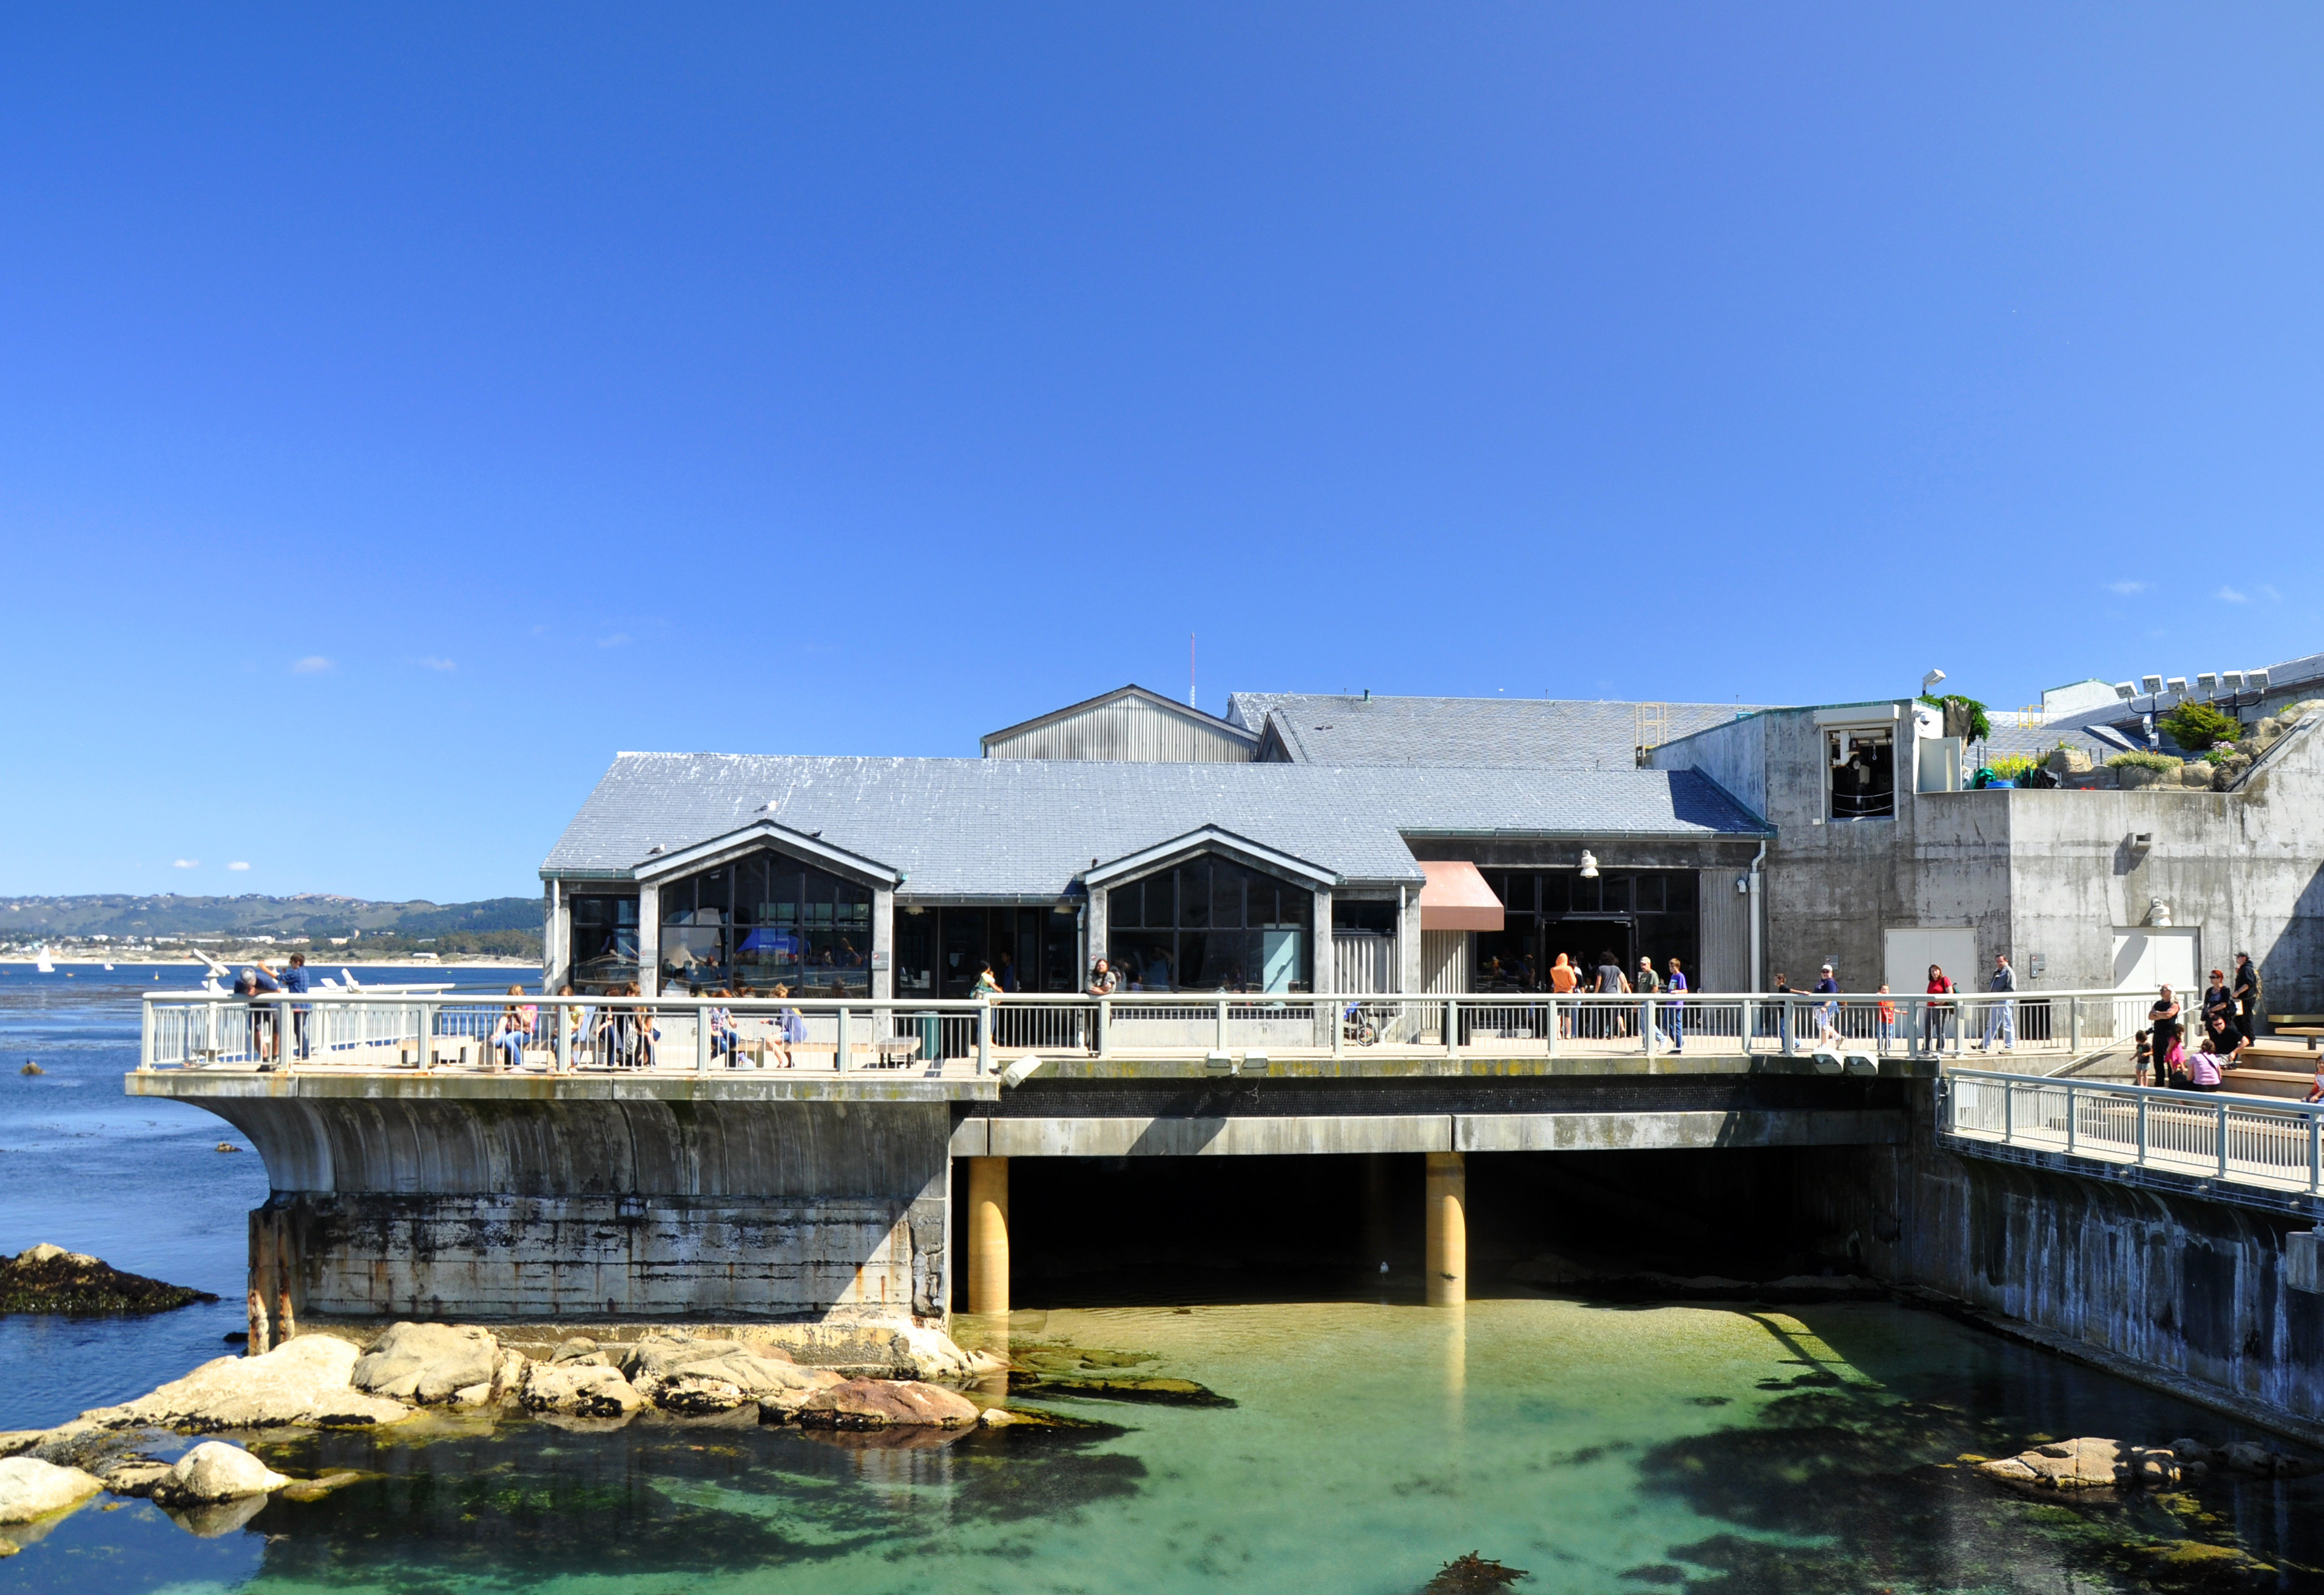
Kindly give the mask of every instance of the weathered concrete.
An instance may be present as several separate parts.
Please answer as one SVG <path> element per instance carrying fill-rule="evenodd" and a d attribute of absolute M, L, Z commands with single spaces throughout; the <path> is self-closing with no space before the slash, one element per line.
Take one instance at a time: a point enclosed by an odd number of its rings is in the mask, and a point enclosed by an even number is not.
<path fill-rule="evenodd" d="M 1425 1180 L 1425 1299 L 1431 1306 L 1454 1306 L 1465 1304 L 1468 1273 L 1466 1167 L 1463 1154 L 1454 1151 L 1426 1153 Z"/>
<path fill-rule="evenodd" d="M 743 1081 L 710 1103 L 686 1091 L 691 1081 L 397 1080 L 334 1078 L 134 1074 L 131 1090 L 196 1102 L 244 1129 L 266 1161 L 275 1193 L 253 1219 L 253 1280 L 269 1292 L 287 1283 L 294 1309 L 342 1315 L 489 1318 L 582 1314 L 629 1316 L 785 1315 L 879 1305 L 938 1317 L 947 1309 L 948 1093 L 872 1083 L 868 1100 L 801 1094 Z"/>
<path fill-rule="evenodd" d="M 2242 1412 L 2272 1411 L 2296 1432 L 2310 1433 L 2324 1406 L 2324 1295 L 2288 1287 L 2284 1237 L 2307 1221 L 2217 1201 L 1999 1160 L 1956 1156 L 1939 1146 L 1923 1112 L 1910 1142 L 1890 1148 L 1832 1148 L 1803 1155 L 1795 1199 L 1801 1210 L 1876 1276 L 1921 1284 L 2088 1345 L 2126 1365 L 2215 1391 Z"/>
<path fill-rule="evenodd" d="M 977 1117 L 963 1120 L 952 1134 L 951 1149 L 958 1157 L 1259 1156 L 1607 1149 L 1884 1144 L 1905 1139 L 1905 1119 L 1895 1111 L 1843 1110 L 1825 1111 L 1765 1111 L 1154 1117 L 1027 1119 Z"/>

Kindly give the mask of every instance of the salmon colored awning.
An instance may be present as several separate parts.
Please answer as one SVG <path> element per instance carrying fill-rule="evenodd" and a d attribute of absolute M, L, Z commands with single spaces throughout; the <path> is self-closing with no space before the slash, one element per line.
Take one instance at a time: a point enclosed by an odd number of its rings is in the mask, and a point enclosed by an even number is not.
<path fill-rule="evenodd" d="M 1421 924 L 1424 930 L 1464 931 L 1499 931 L 1504 927 L 1504 907 L 1472 863 L 1463 861 L 1421 861 L 1421 867 L 1428 877 L 1420 895 Z"/>

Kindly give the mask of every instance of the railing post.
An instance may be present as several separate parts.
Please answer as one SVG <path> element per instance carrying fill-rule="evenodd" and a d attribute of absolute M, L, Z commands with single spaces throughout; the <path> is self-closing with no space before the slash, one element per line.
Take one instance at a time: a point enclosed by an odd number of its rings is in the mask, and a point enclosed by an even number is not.
<path fill-rule="evenodd" d="M 1644 1055 L 1651 1059 L 1655 1053 L 1655 1040 L 1654 1005 L 1651 998 L 1643 998 L 1639 1004 L 1640 1033 Z"/>
<path fill-rule="evenodd" d="M 1216 1024 L 1214 1047 L 1222 1052 L 1228 1049 L 1229 1000 L 1222 996 L 1216 1002 Z"/>
<path fill-rule="evenodd" d="M 711 1052 L 711 1039 L 707 1009 L 697 1005 L 694 1011 L 696 1033 L 695 1066 L 697 1074 L 706 1074 L 709 1070 Z"/>
<path fill-rule="evenodd" d="M 1344 1047 L 1346 1025 L 1340 1017 L 1339 1000 L 1336 996 L 1329 1000 L 1316 999 L 1326 1015 L 1330 1027 L 1330 1046 L 1334 1058 L 1344 1056 Z"/>
<path fill-rule="evenodd" d="M 989 1001 L 980 1004 L 976 1013 L 976 1030 L 977 1054 L 976 1073 L 981 1076 L 991 1073 L 991 1055 L 992 1005 Z"/>
<path fill-rule="evenodd" d="M 1741 1022 L 1740 1049 L 1747 1056 L 1752 1053 L 1754 1043 L 1757 1039 L 1756 1029 L 1757 1014 L 1759 1006 L 1754 999 L 1746 996 L 1740 1006 Z"/>
<path fill-rule="evenodd" d="M 2066 1083 L 2068 1116 L 2066 1152 L 2070 1157 L 2077 1152 L 2079 1105 L 2076 1087 L 2070 1083 Z"/>
<path fill-rule="evenodd" d="M 2079 997 L 2068 998 L 2070 1017 L 2070 1053 L 2078 1056 L 2081 1048 L 2081 1002 Z"/>
<path fill-rule="evenodd" d="M 2014 1144 L 2015 1122 L 2015 1098 L 2014 1083 L 2006 1079 L 2002 1082 L 2003 1107 L 2003 1138 L 2005 1144 Z"/>
<path fill-rule="evenodd" d="M 2145 1166 L 2148 1157 L 2148 1109 L 2151 1099 L 2142 1093 L 2136 1100 L 2136 1166 Z"/>
<path fill-rule="evenodd" d="M 1443 1006 L 1443 1042 L 1448 1056 L 1457 1056 L 1459 1048 L 1459 1023 L 1457 998 L 1448 994 Z"/>
<path fill-rule="evenodd" d="M 419 1020 L 419 1033 L 416 1055 L 419 1067 L 424 1070 L 432 1066 L 432 1041 L 435 1021 L 435 1004 L 424 1000 L 418 1004 Z"/>
<path fill-rule="evenodd" d="M 155 1035 L 153 1008 L 152 1002 L 141 1000 L 141 1031 L 138 1068 L 142 1071 L 149 1071 L 154 1067 Z"/>
<path fill-rule="evenodd" d="M 1545 1044 L 1546 1056 L 1556 1057 L 1559 1033 L 1560 1015 L 1557 997 L 1552 996 L 1546 1000 L 1546 1025 Z"/>
<path fill-rule="evenodd" d="M 2223 1102 L 2215 1105 L 2216 1130 L 2216 1160 L 2218 1178 L 2225 1179 L 2227 1173 L 2227 1105 Z"/>
<path fill-rule="evenodd" d="M 2308 1113 L 2310 1190 L 2312 1195 L 2324 1190 L 2324 1116 L 2312 1108 Z"/>
<path fill-rule="evenodd" d="M 1102 1058 L 1110 1057 L 1111 1001 L 1110 998 L 1100 998 L 1097 1003 L 1096 1022 L 1097 1031 L 1097 1056 Z"/>
<path fill-rule="evenodd" d="M 835 1012 L 835 1072 L 846 1072 L 850 1066 L 849 1056 L 851 1046 L 849 1013 L 844 999 Z"/>
<path fill-rule="evenodd" d="M 557 1071 L 560 1074 L 570 1072 L 570 1028 L 577 1017 L 576 1011 L 558 1003 L 547 1005 L 550 1014 L 553 1031 L 553 1056 Z"/>

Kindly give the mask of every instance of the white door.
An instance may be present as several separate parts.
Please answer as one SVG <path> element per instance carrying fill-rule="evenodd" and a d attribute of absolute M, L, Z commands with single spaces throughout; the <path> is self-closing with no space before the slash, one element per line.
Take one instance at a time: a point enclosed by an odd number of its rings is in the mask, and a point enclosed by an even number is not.
<path fill-rule="evenodd" d="M 1966 990 L 1980 989 L 1976 932 L 1969 928 L 1891 927 L 1885 931 L 1883 979 L 1894 993 L 1922 992 L 1927 989 L 1929 965 L 1936 964 L 1959 986 Z M 1858 989 L 1842 972 L 1843 989 Z"/>
<path fill-rule="evenodd" d="M 2181 995 L 2198 989 L 2199 930 L 2194 927 L 2174 928 L 2128 927 L 2116 929 L 2114 937 L 2114 982 L 2117 990 L 2152 990 L 2167 982 Z"/>

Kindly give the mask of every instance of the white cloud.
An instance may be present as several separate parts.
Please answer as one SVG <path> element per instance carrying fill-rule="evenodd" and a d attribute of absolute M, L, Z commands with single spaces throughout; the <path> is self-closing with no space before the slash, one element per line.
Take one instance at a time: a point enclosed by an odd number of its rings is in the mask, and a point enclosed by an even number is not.
<path fill-rule="evenodd" d="M 173 861 L 173 867 L 181 870 L 188 870 L 199 868 L 199 861 L 180 858 Z"/>
<path fill-rule="evenodd" d="M 247 861 L 235 861 L 229 862 L 226 867 L 229 871 L 246 871 L 252 867 Z"/>
<path fill-rule="evenodd" d="M 2148 584 L 2141 581 L 2123 580 L 2107 584 L 2107 591 L 2121 596 L 2131 596 L 2146 590 Z"/>
<path fill-rule="evenodd" d="M 334 661 L 322 656 L 307 656 L 297 660 L 290 667 L 291 672 L 302 675 L 326 673 L 335 668 Z"/>
<path fill-rule="evenodd" d="M 626 633 L 616 633 L 611 636 L 598 640 L 596 646 L 600 648 L 612 648 L 626 645 L 633 640 Z"/>
<path fill-rule="evenodd" d="M 2223 585 L 2213 595 L 2220 601 L 2236 604 L 2241 604 L 2248 602 L 2247 595 L 2231 586 Z"/>
<path fill-rule="evenodd" d="M 455 662 L 447 659 L 432 656 L 421 657 L 417 662 L 420 667 L 432 670 L 447 672 L 456 669 Z"/>
<path fill-rule="evenodd" d="M 2263 585 L 2257 590 L 2260 595 L 2271 602 L 2281 602 L 2281 595 L 2273 586 Z"/>

